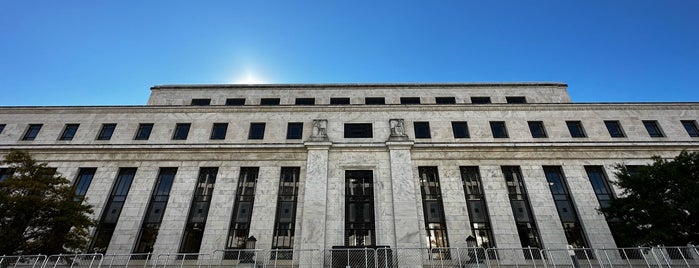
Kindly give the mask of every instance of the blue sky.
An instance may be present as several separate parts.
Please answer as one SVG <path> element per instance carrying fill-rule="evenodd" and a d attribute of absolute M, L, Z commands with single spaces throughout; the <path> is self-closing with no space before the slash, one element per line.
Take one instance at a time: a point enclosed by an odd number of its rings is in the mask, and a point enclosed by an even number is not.
<path fill-rule="evenodd" d="M 568 83 L 571 96 L 575 102 L 699 101 L 699 1 L 620 0 L 550 1 L 332 1 L 99 1 L 59 1 L 8 0 L 0 2 L 0 105 L 145 105 L 151 86 L 160 84 L 275 83 L 432 82 L 484 82 L 551 81 Z"/>

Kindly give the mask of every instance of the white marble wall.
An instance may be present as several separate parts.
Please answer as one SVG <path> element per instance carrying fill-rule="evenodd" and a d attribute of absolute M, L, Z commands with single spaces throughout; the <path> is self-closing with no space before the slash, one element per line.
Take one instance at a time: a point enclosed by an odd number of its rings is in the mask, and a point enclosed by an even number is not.
<path fill-rule="evenodd" d="M 297 244 L 299 249 L 318 249 L 325 248 L 326 222 L 326 216 L 328 177 L 328 152 L 330 143 L 308 143 L 308 159 L 306 165 L 305 186 L 302 190 L 304 198 L 303 202 L 297 205 L 301 210 L 297 211 L 297 222 L 301 223 L 296 234 L 298 234 L 300 239 L 295 240 L 301 242 Z"/>
<path fill-rule="evenodd" d="M 416 197 L 420 197 L 420 192 L 416 190 L 416 185 L 415 176 L 413 173 L 411 157 L 409 149 L 413 142 L 409 142 L 403 143 L 397 142 L 389 145 L 390 154 L 391 194 L 392 200 L 393 224 L 395 240 L 391 245 L 392 247 L 405 248 L 413 247 L 421 243 L 420 231 L 422 228 L 419 224 L 419 214 L 416 205 Z"/>

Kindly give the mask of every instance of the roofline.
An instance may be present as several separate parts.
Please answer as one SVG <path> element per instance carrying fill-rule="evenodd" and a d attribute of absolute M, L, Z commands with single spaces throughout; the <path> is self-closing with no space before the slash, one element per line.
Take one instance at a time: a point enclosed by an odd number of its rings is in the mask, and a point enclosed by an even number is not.
<path fill-rule="evenodd" d="M 325 89 L 332 88 L 389 88 L 404 87 L 408 88 L 439 87 L 484 87 L 482 86 L 492 87 L 532 86 L 560 87 L 567 87 L 567 83 L 557 82 L 457 82 L 453 83 L 325 83 L 303 84 L 185 84 L 163 85 L 153 85 L 150 90 L 159 89 L 183 89 L 228 88 L 239 88 L 243 89 L 264 88 L 302 88 L 306 89 L 313 88 L 321 88 Z"/>

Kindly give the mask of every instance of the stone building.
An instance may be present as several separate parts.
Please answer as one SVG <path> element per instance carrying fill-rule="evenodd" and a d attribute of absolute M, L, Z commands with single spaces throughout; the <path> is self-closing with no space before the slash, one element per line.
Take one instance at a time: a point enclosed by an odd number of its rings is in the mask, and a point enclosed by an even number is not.
<path fill-rule="evenodd" d="M 385 246 L 396 248 L 465 247 L 467 237 L 474 236 L 479 246 L 506 248 L 535 247 L 558 248 L 573 247 L 615 248 L 606 219 L 596 211 L 618 192 L 611 183 L 615 165 L 643 165 L 654 155 L 671 158 L 683 150 L 699 150 L 699 103 L 572 103 L 564 83 L 460 83 L 456 84 L 292 84 L 270 85 L 172 85 L 152 87 L 147 106 L 0 107 L 0 157 L 12 149 L 26 150 L 73 181 L 77 196 L 94 206 L 94 217 L 99 223 L 93 231 L 92 250 L 110 254 L 184 252 L 211 252 L 215 250 L 243 248 L 248 237 L 257 238 L 257 248 L 327 249 L 336 246 Z M 0 167 L 0 178 L 10 170 Z"/>

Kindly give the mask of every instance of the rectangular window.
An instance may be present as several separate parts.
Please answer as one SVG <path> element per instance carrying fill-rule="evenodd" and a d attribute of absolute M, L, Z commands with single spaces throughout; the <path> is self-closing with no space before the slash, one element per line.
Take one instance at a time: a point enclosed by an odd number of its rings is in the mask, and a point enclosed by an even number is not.
<path fill-rule="evenodd" d="M 494 138 L 508 138 L 508 134 L 506 126 L 506 123 L 503 121 L 491 121 L 490 124 L 492 134 Z"/>
<path fill-rule="evenodd" d="M 606 175 L 602 166 L 585 166 L 585 169 L 594 191 L 602 209 L 608 207 L 610 202 L 614 197 L 609 183 Z"/>
<path fill-rule="evenodd" d="M 430 248 L 442 248 L 449 247 L 446 222 L 443 207 L 438 170 L 436 166 L 422 166 L 418 168 L 424 217 L 426 233 L 427 233 L 426 241 Z M 443 259 L 449 257 L 443 252 L 432 253 L 435 259 Z"/>
<path fill-rule="evenodd" d="M 491 102 L 491 101 L 490 97 L 471 97 L 471 103 L 474 104 L 490 104 Z"/>
<path fill-rule="evenodd" d="M 467 122 L 463 121 L 459 121 L 461 122 L 452 122 L 452 127 L 454 138 L 470 138 L 470 135 Z"/>
<path fill-rule="evenodd" d="M 38 135 L 43 125 L 41 124 L 30 124 L 24 134 L 22 138 L 22 140 L 29 141 L 35 140 L 35 139 Z"/>
<path fill-rule="evenodd" d="M 218 167 L 201 167 L 191 204 L 186 223 L 182 241 L 179 252 L 182 253 L 197 253 L 199 252 L 208 215 L 209 209 L 218 171 Z"/>
<path fill-rule="evenodd" d="M 526 98 L 527 97 L 521 96 L 507 96 L 506 98 L 506 102 L 509 104 L 522 104 L 527 103 Z"/>
<path fill-rule="evenodd" d="M 110 140 L 116 127 L 116 124 L 114 123 L 109 123 L 107 124 L 103 124 L 100 130 L 96 139 L 99 140 Z"/>
<path fill-rule="evenodd" d="M 241 106 L 245 105 L 245 98 L 227 98 L 225 104 L 227 106 Z"/>
<path fill-rule="evenodd" d="M 414 122 L 414 127 L 415 137 L 416 139 L 423 138 L 431 138 L 431 136 L 429 122 Z"/>
<path fill-rule="evenodd" d="M 260 104 L 261 105 L 267 106 L 274 105 L 279 105 L 280 103 L 280 99 L 278 98 L 262 98 Z"/>
<path fill-rule="evenodd" d="M 66 124 L 60 137 L 59 136 L 59 140 L 72 140 L 74 137 L 78 129 L 79 125 L 80 124 Z"/>
<path fill-rule="evenodd" d="M 365 100 L 365 104 L 370 105 L 381 105 L 385 104 L 385 98 L 383 97 L 366 97 Z"/>
<path fill-rule="evenodd" d="M 566 121 L 566 124 L 572 138 L 582 138 L 586 137 L 586 135 L 582 124 L 581 121 Z"/>
<path fill-rule="evenodd" d="M 295 101 L 295 105 L 315 105 L 315 98 L 296 98 Z"/>
<path fill-rule="evenodd" d="M 255 196 L 256 184 L 259 171 L 259 167 L 241 167 L 240 173 L 237 186 L 232 217 L 227 240 L 226 249 L 244 249 L 247 240 L 250 227 L 250 222 Z M 239 255 L 234 253 L 230 256 L 225 256 L 226 259 L 235 259 Z"/>
<path fill-rule="evenodd" d="M 96 168 L 80 168 L 77 176 L 73 184 L 73 200 L 77 202 L 82 202 L 84 199 L 87 191 L 90 185 L 96 171 Z"/>
<path fill-rule="evenodd" d="M 664 135 L 660 127 L 658 122 L 654 120 L 642 120 L 643 124 L 647 131 L 650 137 L 664 137 Z"/>
<path fill-rule="evenodd" d="M 435 97 L 436 104 L 456 104 L 456 102 L 455 97 Z"/>
<path fill-rule="evenodd" d="M 191 124 L 189 123 L 177 123 L 174 130 L 173 135 L 173 140 L 185 140 L 188 138 L 188 134 Z"/>
<path fill-rule="evenodd" d="M 140 123 L 136 133 L 134 140 L 148 140 L 152 130 L 154 124 L 152 123 Z"/>
<path fill-rule="evenodd" d="M 116 181 L 112 189 L 104 210 L 100 219 L 99 223 L 96 228 L 95 235 L 90 252 L 105 253 L 110 242 L 125 202 L 137 169 L 135 168 L 120 168 Z"/>
<path fill-rule="evenodd" d="M 687 132 L 690 137 L 699 137 L 699 129 L 697 126 L 697 122 L 694 120 L 681 120 L 681 122 Z"/>
<path fill-rule="evenodd" d="M 508 190 L 508 194 L 522 248 L 530 247 L 541 248 L 541 243 L 531 206 L 522 177 L 519 166 L 502 166 L 501 169 L 503 173 Z M 529 252 L 525 252 L 525 258 L 540 258 L 540 255 L 532 256 Z"/>
<path fill-rule="evenodd" d="M 299 181 L 300 167 L 282 167 L 277 198 L 277 204 L 272 243 L 272 249 L 293 249 L 294 244 L 295 224 L 296 219 L 297 199 L 299 187 Z M 292 252 L 280 252 L 276 259 L 292 259 Z"/>
<path fill-rule="evenodd" d="M 584 248 L 588 247 L 583 230 L 580 223 L 576 210 L 569 193 L 569 189 L 566 183 L 562 170 L 560 166 L 544 166 L 543 169 L 555 203 L 567 240 L 568 244 L 574 248 Z"/>
<path fill-rule="evenodd" d="M 3 131 L 6 125 L 7 124 L 0 124 L 0 133 L 1 135 Z"/>
<path fill-rule="evenodd" d="M 606 127 L 609 133 L 612 138 L 621 138 L 625 137 L 623 130 L 619 121 L 611 120 L 609 121 L 604 121 Z"/>
<path fill-rule="evenodd" d="M 469 221 L 471 224 L 472 234 L 476 239 L 477 245 L 475 246 L 486 248 L 493 248 L 495 246 L 491 224 L 482 185 L 481 178 L 478 167 L 476 166 L 462 166 L 460 169 L 469 216 Z"/>
<path fill-rule="evenodd" d="M 372 123 L 345 123 L 344 126 L 344 138 L 372 138 L 373 136 Z"/>
<path fill-rule="evenodd" d="M 528 125 L 532 136 L 534 138 L 546 138 L 547 136 L 544 125 L 543 121 L 528 121 Z"/>
<path fill-rule="evenodd" d="M 289 122 L 287 128 L 287 134 L 286 138 L 289 139 L 302 139 L 303 127 L 303 123 L 301 122 Z"/>
<path fill-rule="evenodd" d="M 228 123 L 214 123 L 212 127 L 212 129 L 210 139 L 213 140 L 223 140 L 225 139 L 228 125 Z"/>
<path fill-rule="evenodd" d="M 400 100 L 401 104 L 420 104 L 421 102 L 419 97 L 401 97 Z"/>
<path fill-rule="evenodd" d="M 0 168 L 0 182 L 7 180 L 9 177 L 13 175 L 14 171 L 13 169 L 9 168 Z"/>
<path fill-rule="evenodd" d="M 346 105 L 350 104 L 350 98 L 331 98 L 330 100 L 330 104 L 333 105 Z"/>
<path fill-rule="evenodd" d="M 347 170 L 345 173 L 345 246 L 372 246 L 376 244 L 374 205 L 373 172 L 370 170 Z"/>
<path fill-rule="evenodd" d="M 191 104 L 193 106 L 209 106 L 211 102 L 211 99 L 192 99 Z"/>
<path fill-rule="evenodd" d="M 249 132 L 248 139 L 253 140 L 260 140 L 264 139 L 265 129 L 266 123 L 250 123 L 250 127 Z"/>
<path fill-rule="evenodd" d="M 139 234 L 136 245 L 134 249 L 134 253 L 151 253 L 156 240 L 163 217 L 169 198 L 169 194 L 177 171 L 177 167 L 166 167 L 160 169 L 157 179 L 150 198 L 142 225 Z"/>

